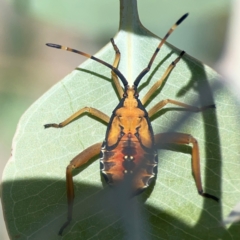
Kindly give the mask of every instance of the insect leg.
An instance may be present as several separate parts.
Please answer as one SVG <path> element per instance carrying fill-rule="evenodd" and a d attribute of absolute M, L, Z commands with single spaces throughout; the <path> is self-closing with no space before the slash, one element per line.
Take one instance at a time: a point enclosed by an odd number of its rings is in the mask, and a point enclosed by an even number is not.
<path fill-rule="evenodd" d="M 220 200 L 216 197 L 210 194 L 206 193 L 203 192 L 201 180 L 200 163 L 199 148 L 197 140 L 189 134 L 179 133 L 159 133 L 161 134 L 157 134 L 154 136 L 155 140 L 155 144 L 157 148 L 161 148 L 163 144 L 169 143 L 182 144 L 191 144 L 193 145 L 192 150 L 192 171 L 196 185 L 199 194 L 204 197 L 214 199 L 212 200 L 218 201 Z"/>
<path fill-rule="evenodd" d="M 80 116 L 85 113 L 89 113 L 89 114 L 94 116 L 107 123 L 109 122 L 110 118 L 104 113 L 94 108 L 90 107 L 84 107 L 72 115 L 64 121 L 58 124 L 54 123 L 46 124 L 43 126 L 46 128 L 52 127 L 57 128 L 61 128 L 65 126 L 71 122 L 73 121 Z"/>
<path fill-rule="evenodd" d="M 59 231 L 59 235 L 62 235 L 63 231 L 69 224 L 72 218 L 73 207 L 74 197 L 74 189 L 72 172 L 74 168 L 75 169 L 78 168 L 86 163 L 92 158 L 98 154 L 100 153 L 102 143 L 97 143 L 89 147 L 83 151 L 73 159 L 67 167 L 66 170 L 66 183 L 67 193 L 68 205 L 68 209 L 67 220 L 60 229 Z"/>
<path fill-rule="evenodd" d="M 113 71 L 111 71 L 113 82 L 114 80 L 114 84 L 117 90 L 119 97 L 122 98 L 123 94 L 124 93 L 119 81 L 119 80 L 115 72 Z M 113 38 L 111 38 L 111 42 L 113 47 L 115 51 L 115 57 L 113 65 L 114 68 L 117 68 L 120 60 L 120 52 L 116 44 L 115 43 Z"/>
<path fill-rule="evenodd" d="M 164 107 L 165 105 L 169 103 L 182 107 L 188 111 L 195 112 L 200 112 L 210 108 L 215 108 L 215 106 L 214 104 L 205 106 L 203 107 L 197 107 L 186 104 L 175 100 L 170 99 L 166 99 L 161 101 L 152 107 L 148 112 L 149 118 L 151 117 Z"/>
<path fill-rule="evenodd" d="M 161 87 L 161 86 L 163 82 L 168 76 L 173 69 L 184 54 L 186 52 L 182 51 L 179 56 L 180 57 L 178 57 L 169 65 L 167 69 L 164 73 L 162 77 L 156 82 L 146 94 L 141 101 L 143 105 L 147 102 L 154 92 L 160 87 Z"/>

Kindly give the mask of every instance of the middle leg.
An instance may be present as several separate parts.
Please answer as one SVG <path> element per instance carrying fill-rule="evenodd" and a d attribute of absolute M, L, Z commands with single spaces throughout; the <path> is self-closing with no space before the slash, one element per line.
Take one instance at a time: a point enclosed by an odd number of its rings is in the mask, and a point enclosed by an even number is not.
<path fill-rule="evenodd" d="M 105 122 L 108 123 L 110 119 L 106 114 L 94 108 L 90 107 L 84 107 L 78 111 L 62 122 L 58 124 L 54 123 L 45 124 L 44 127 L 47 128 L 52 127 L 57 128 L 61 128 L 67 125 L 83 114 L 86 113 L 90 113 L 88 114 L 92 115 Z"/>
<path fill-rule="evenodd" d="M 215 104 L 209 105 L 202 107 L 197 107 L 186 104 L 175 100 L 170 99 L 166 99 L 159 102 L 151 108 L 148 112 L 149 118 L 151 117 L 160 110 L 166 105 L 169 103 L 179 106 L 187 110 L 187 111 L 196 112 L 200 112 L 210 108 L 215 108 Z"/>

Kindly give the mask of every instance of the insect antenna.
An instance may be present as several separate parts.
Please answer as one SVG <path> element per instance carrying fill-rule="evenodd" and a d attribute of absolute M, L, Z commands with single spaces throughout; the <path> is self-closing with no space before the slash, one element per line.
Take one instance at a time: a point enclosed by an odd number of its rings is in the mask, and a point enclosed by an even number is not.
<path fill-rule="evenodd" d="M 45 44 L 49 47 L 51 47 L 68 51 L 79 54 L 91 59 L 100 63 L 111 69 L 120 79 L 125 87 L 126 85 L 127 87 L 128 83 L 126 79 L 120 71 L 116 68 L 106 62 L 91 55 L 78 50 L 74 49 L 64 46 L 56 44 L 50 43 Z"/>
<path fill-rule="evenodd" d="M 170 35 L 175 29 L 188 15 L 188 13 L 185 14 L 172 26 L 164 37 L 159 44 L 154 53 L 147 67 L 144 69 L 143 70 L 138 76 L 134 82 L 134 85 L 137 87 L 143 77 L 150 69 L 155 58 L 161 47 L 166 41 L 167 39 Z"/>

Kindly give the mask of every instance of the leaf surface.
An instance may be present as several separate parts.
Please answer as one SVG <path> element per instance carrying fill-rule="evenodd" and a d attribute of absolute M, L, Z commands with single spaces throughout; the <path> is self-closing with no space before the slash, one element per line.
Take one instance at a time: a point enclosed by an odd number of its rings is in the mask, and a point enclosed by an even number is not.
<path fill-rule="evenodd" d="M 201 198 L 197 193 L 191 170 L 191 148 L 187 146 L 175 147 L 159 151 L 158 177 L 155 184 L 141 195 L 130 200 L 128 204 L 124 205 L 111 195 L 112 191 L 102 183 L 99 171 L 99 160 L 95 159 L 74 174 L 75 193 L 74 214 L 71 224 L 64 232 L 62 239 L 215 239 L 237 239 L 240 233 L 239 227 L 232 225 L 225 229 L 221 227 L 223 217 L 229 212 L 240 197 L 239 182 L 240 163 L 239 158 L 239 112 L 237 103 L 228 91 L 217 84 L 218 75 L 211 69 L 189 56 L 185 55 L 152 100 L 146 107 L 147 110 L 162 99 L 170 98 L 193 105 L 203 106 L 215 103 L 217 108 L 208 110 L 202 113 L 188 113 L 169 105 L 152 119 L 153 128 L 155 133 L 170 131 L 189 133 L 197 139 L 200 147 L 202 177 L 204 190 L 221 198 L 221 203 Z M 89 116 L 85 115 L 62 129 L 44 129 L 43 124 L 54 122 L 59 123 L 81 108 L 87 106 L 96 108 L 110 116 L 119 101 L 112 83 L 110 70 L 92 60 L 88 60 L 54 86 L 29 108 L 21 118 L 13 142 L 13 153 L 4 171 L 2 187 L 2 200 L 6 223 L 11 239 L 59 239 L 57 232 L 66 219 L 65 169 L 71 159 L 83 150 L 94 143 L 103 141 L 106 130 L 106 125 Z M 136 1 L 121 1 L 120 29 L 114 39 L 121 52 L 120 70 L 131 83 L 148 63 L 160 40 L 141 25 L 138 19 Z M 144 78 L 139 87 L 140 99 L 180 53 L 175 47 L 165 44 L 162 48 L 153 64 L 151 71 Z M 109 43 L 95 55 L 111 64 L 114 59 L 114 52 Z"/>

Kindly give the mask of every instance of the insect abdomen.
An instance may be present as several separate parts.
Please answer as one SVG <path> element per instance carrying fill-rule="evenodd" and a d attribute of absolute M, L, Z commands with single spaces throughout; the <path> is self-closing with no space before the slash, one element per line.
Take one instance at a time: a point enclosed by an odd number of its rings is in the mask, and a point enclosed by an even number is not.
<path fill-rule="evenodd" d="M 122 137 L 114 149 L 108 149 L 106 142 L 107 141 L 103 142 L 101 153 L 101 171 L 109 185 L 116 185 L 122 182 L 126 181 L 130 181 L 131 187 L 134 192 L 139 192 L 148 187 L 152 179 L 156 176 L 157 172 L 157 157 L 156 150 L 152 149 L 148 151 L 141 146 L 141 144 L 135 135 L 129 133 Z"/>

